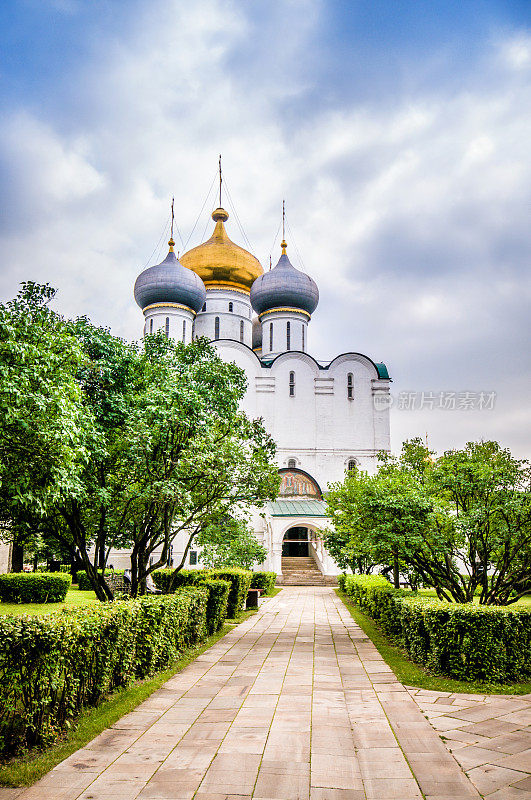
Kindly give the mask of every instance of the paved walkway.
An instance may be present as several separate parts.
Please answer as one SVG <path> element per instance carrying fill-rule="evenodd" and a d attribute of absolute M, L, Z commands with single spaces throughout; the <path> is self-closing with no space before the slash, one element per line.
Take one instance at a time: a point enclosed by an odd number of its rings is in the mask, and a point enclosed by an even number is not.
<path fill-rule="evenodd" d="M 408 800 L 424 796 L 430 800 L 468 800 L 481 797 L 419 708 L 414 698 L 402 687 L 331 588 L 287 588 L 263 605 L 259 613 L 242 623 L 136 709 L 62 763 L 29 790 L 0 790 L 0 797 L 22 800 L 226 800 Z"/>
<path fill-rule="evenodd" d="M 419 689 L 409 689 L 412 695 L 435 729 L 439 731 L 447 747 L 454 755 L 478 790 L 489 800 L 531 800 L 531 695 L 519 696 L 483 695 L 428 691 Z"/>

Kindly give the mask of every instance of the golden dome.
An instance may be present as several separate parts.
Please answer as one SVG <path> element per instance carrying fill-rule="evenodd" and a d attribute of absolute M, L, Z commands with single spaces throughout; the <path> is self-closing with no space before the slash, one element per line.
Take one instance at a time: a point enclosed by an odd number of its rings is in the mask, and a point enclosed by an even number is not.
<path fill-rule="evenodd" d="M 251 286 L 256 278 L 263 274 L 263 269 L 259 261 L 250 253 L 232 242 L 225 231 L 224 223 L 230 215 L 222 208 L 217 208 L 211 216 L 216 223 L 214 231 L 210 239 L 185 253 L 180 258 L 181 264 L 195 272 L 203 281 L 207 288 L 229 286 L 249 292 Z"/>

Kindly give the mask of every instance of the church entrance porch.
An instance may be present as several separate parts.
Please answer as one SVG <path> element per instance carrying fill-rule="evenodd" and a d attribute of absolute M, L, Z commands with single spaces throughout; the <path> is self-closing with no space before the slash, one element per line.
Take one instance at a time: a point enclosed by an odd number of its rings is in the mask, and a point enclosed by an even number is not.
<path fill-rule="evenodd" d="M 294 558 L 301 557 L 308 558 L 309 554 L 308 533 L 308 529 L 305 527 L 293 527 L 286 532 L 283 539 L 282 550 L 282 558 L 287 557 Z"/>

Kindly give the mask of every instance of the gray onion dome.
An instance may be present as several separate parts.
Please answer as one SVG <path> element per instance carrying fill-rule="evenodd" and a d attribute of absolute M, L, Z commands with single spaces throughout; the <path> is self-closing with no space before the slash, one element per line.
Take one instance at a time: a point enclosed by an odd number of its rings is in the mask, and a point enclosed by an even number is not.
<path fill-rule="evenodd" d="M 203 282 L 199 276 L 191 270 L 184 267 L 177 258 L 173 250 L 174 241 L 170 239 L 170 250 L 164 261 L 159 264 L 147 268 L 139 275 L 135 283 L 134 294 L 137 304 L 143 309 L 154 303 L 175 303 L 199 312 L 205 302 L 206 290 Z"/>
<path fill-rule="evenodd" d="M 258 318 L 256 316 L 252 322 L 252 350 L 262 349 L 262 326 Z"/>
<path fill-rule="evenodd" d="M 287 242 L 281 241 L 282 255 L 274 268 L 257 278 L 251 288 L 250 297 L 253 309 L 259 315 L 266 311 L 276 308 L 292 308 L 304 310 L 311 315 L 317 306 L 319 299 L 319 292 L 316 283 L 305 273 L 293 267 L 286 253 Z"/>

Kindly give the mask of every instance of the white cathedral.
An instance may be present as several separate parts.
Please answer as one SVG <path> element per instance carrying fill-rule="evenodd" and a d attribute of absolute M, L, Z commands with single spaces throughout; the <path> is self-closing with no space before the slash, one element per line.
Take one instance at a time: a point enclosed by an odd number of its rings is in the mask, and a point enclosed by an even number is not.
<path fill-rule="evenodd" d="M 300 563 L 320 577 L 333 576 L 339 571 L 314 532 L 326 525 L 323 496 L 329 483 L 342 480 L 346 471 L 358 467 L 374 472 L 378 452 L 390 448 L 389 419 L 389 375 L 385 365 L 357 352 L 345 352 L 323 364 L 309 354 L 308 327 L 319 300 L 318 287 L 310 277 L 293 266 L 288 258 L 286 240 L 281 243 L 282 252 L 278 263 L 265 274 L 259 261 L 250 253 L 230 240 L 224 227 L 229 215 L 221 206 L 211 214 L 215 224 L 211 238 L 177 258 L 170 238 L 168 255 L 160 264 L 146 268 L 136 280 L 134 295 L 145 316 L 144 335 L 162 329 L 168 335 L 186 343 L 202 335 L 213 341 L 223 359 L 233 361 L 246 372 L 248 387 L 242 407 L 250 417 L 262 417 L 277 446 L 277 461 L 282 480 L 278 499 L 268 504 L 265 515 L 253 515 L 254 532 L 269 553 L 263 568 L 275 571 L 281 578 Z M 174 562 L 182 556 L 184 542 L 175 539 Z M 112 557 L 115 567 L 126 565 L 116 552 Z M 197 550 L 189 553 L 190 567 L 197 564 Z"/>

